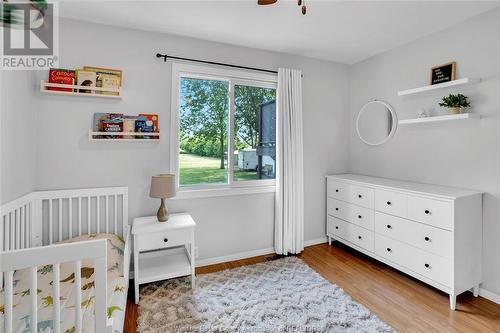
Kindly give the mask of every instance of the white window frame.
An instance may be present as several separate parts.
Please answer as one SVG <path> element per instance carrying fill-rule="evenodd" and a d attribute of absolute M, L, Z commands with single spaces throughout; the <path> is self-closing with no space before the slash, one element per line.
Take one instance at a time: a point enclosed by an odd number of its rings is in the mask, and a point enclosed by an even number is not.
<path fill-rule="evenodd" d="M 191 198 L 197 198 L 219 196 L 275 192 L 276 181 L 273 179 L 257 180 L 233 181 L 234 169 L 233 163 L 234 141 L 234 103 L 229 102 L 228 159 L 227 157 L 228 179 L 228 183 L 195 185 L 191 186 L 179 186 L 179 154 L 180 149 L 179 134 L 179 97 L 180 81 L 181 77 L 187 77 L 200 79 L 221 80 L 228 82 L 229 86 L 230 101 L 234 101 L 234 89 L 235 85 L 242 85 L 276 89 L 277 93 L 277 83 L 278 79 L 277 74 L 270 74 L 258 72 L 251 72 L 180 63 L 172 63 L 171 123 L 170 154 L 170 172 L 176 174 L 176 184 L 178 192 L 176 199 Z"/>

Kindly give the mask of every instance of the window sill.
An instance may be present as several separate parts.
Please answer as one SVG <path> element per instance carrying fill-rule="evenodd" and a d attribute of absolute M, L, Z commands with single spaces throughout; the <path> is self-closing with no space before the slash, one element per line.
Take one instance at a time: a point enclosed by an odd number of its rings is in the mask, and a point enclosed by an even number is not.
<path fill-rule="evenodd" d="M 192 199 L 201 198 L 220 197 L 227 196 L 246 195 L 266 193 L 274 193 L 276 190 L 276 186 L 274 185 L 247 186 L 243 187 L 225 187 L 203 188 L 197 188 L 182 189 L 178 190 L 177 195 L 170 200 Z"/>

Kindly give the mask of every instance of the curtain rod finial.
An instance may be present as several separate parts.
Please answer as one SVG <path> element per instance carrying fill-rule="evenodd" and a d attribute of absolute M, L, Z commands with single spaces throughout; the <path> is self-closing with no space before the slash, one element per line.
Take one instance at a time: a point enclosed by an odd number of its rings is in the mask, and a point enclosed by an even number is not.
<path fill-rule="evenodd" d="M 162 58 L 163 56 L 165 63 L 167 60 L 167 55 L 162 55 L 164 54 L 157 53 L 156 56 L 158 58 Z"/>

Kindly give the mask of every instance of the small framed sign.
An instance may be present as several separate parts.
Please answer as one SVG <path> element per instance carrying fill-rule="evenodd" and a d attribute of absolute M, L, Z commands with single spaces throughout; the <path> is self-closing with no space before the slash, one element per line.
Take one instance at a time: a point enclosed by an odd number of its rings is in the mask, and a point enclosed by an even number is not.
<path fill-rule="evenodd" d="M 451 81 L 455 80 L 455 76 L 456 62 L 452 62 L 445 64 L 431 68 L 430 77 L 430 84 L 432 85 Z"/>

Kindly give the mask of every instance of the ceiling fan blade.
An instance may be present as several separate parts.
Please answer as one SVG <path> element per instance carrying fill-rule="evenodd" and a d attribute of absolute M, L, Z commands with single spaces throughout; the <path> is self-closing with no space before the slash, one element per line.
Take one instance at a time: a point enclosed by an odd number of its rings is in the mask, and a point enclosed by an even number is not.
<path fill-rule="evenodd" d="M 257 1 L 258 5 L 270 5 L 275 3 L 279 0 L 259 0 Z"/>

